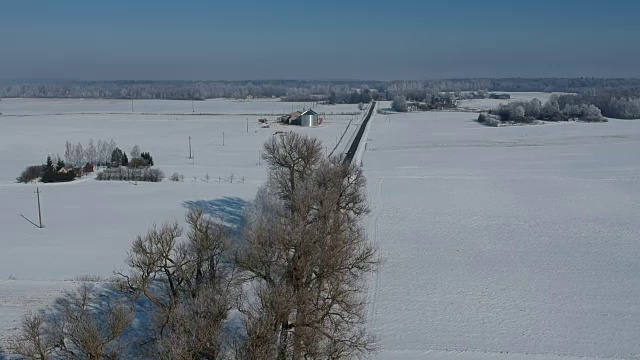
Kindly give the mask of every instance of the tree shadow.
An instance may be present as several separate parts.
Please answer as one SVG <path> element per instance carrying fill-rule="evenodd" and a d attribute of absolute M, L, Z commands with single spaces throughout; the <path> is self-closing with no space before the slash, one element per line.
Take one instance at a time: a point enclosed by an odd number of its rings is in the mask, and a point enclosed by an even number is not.
<path fill-rule="evenodd" d="M 229 229 L 232 236 L 237 238 L 240 234 L 245 223 L 245 211 L 252 203 L 238 197 L 224 197 L 219 199 L 209 200 L 188 200 L 183 202 L 183 206 L 189 210 L 193 209 L 201 211 L 215 219 L 220 219 Z"/>

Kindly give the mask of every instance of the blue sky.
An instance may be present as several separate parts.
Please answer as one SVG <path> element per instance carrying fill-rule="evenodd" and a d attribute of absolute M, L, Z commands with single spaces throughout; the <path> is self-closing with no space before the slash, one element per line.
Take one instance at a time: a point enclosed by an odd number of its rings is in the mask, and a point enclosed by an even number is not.
<path fill-rule="evenodd" d="M 463 77 L 569 77 L 584 76 L 607 77 L 640 77 L 640 1 L 503 0 L 379 1 L 342 0 L 206 1 L 59 1 L 0 0 L 0 78 L 60 78 L 98 80 L 134 79 L 168 80 L 225 79 L 421 79 Z"/>

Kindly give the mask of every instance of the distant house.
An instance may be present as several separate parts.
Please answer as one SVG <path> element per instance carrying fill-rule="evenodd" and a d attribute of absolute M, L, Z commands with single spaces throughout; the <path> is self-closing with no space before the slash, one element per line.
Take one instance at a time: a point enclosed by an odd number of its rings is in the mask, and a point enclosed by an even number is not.
<path fill-rule="evenodd" d="M 94 171 L 94 166 L 92 164 L 88 163 L 83 167 L 82 171 L 85 173 L 90 173 Z"/>
<path fill-rule="evenodd" d="M 494 99 L 510 99 L 510 95 L 508 94 L 499 94 L 493 93 L 489 95 L 489 98 Z"/>

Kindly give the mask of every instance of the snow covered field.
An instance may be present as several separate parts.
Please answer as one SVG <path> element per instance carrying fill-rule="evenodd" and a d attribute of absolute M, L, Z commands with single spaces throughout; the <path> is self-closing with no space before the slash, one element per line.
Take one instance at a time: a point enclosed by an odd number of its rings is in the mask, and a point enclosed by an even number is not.
<path fill-rule="evenodd" d="M 603 124 L 567 123 L 489 129 L 474 122 L 474 113 L 429 112 L 378 116 L 373 119 L 363 160 L 372 210 L 368 227 L 372 238 L 378 243 L 386 263 L 372 283 L 371 324 L 381 341 L 381 359 L 516 359 L 640 358 L 640 217 L 640 121 L 611 120 Z"/>
<path fill-rule="evenodd" d="M 24 310 L 45 305 L 63 289 L 73 287 L 71 280 L 82 275 L 110 276 L 114 269 L 122 267 L 126 252 L 136 235 L 144 232 L 155 222 L 181 220 L 189 207 L 198 207 L 215 216 L 221 216 L 230 222 L 238 221 L 243 208 L 251 200 L 266 174 L 264 163 L 257 164 L 262 143 L 278 131 L 294 131 L 306 133 L 321 138 L 330 153 L 346 129 L 346 135 L 336 151 L 341 152 L 362 116 L 328 115 L 322 125 L 316 128 L 305 128 L 272 124 L 270 128 L 259 128 L 256 116 L 234 115 L 191 115 L 191 102 L 167 101 L 139 101 L 145 110 L 158 115 L 118 113 L 110 107 L 121 102 L 104 100 L 39 100 L 3 99 L 0 103 L 0 193 L 0 332 L 0 343 L 15 327 Z M 16 184 L 15 179 L 27 165 L 42 163 L 50 152 L 64 154 L 64 141 L 87 143 L 91 139 L 113 139 L 128 153 L 135 143 L 153 155 L 156 166 L 168 176 L 175 172 L 185 175 L 184 182 L 139 183 L 135 185 L 125 182 L 102 182 L 88 178 L 60 184 L 40 184 L 44 229 L 36 228 L 21 218 L 20 213 L 37 222 L 37 210 L 34 184 Z M 215 113 L 264 114 L 290 108 L 291 104 L 272 101 L 244 102 L 213 100 L 199 103 L 208 105 L 207 112 Z M 320 107 L 327 113 L 359 113 L 355 104 Z M 188 160 L 188 135 L 192 137 L 195 161 Z M 232 184 L 227 179 L 233 171 L 235 178 Z M 204 180 L 208 173 L 211 178 L 207 184 Z M 183 115 L 166 115 L 181 112 L 188 111 Z M 124 102 L 122 112 L 131 103 Z M 249 117 L 249 133 L 245 126 Z M 222 146 L 223 131 L 226 145 Z"/>
<path fill-rule="evenodd" d="M 478 125 L 473 113 L 422 113 L 378 115 L 371 120 L 363 161 L 372 211 L 367 224 L 372 239 L 378 243 L 386 263 L 371 284 L 371 328 L 380 338 L 380 359 L 532 360 L 553 359 L 640 358 L 640 281 L 640 156 L 640 122 L 611 120 L 603 124 L 569 123 L 490 128 Z M 89 101 L 86 109 L 77 104 L 84 100 L 1 100 L 0 106 L 0 230 L 0 345 L 15 331 L 23 311 L 46 305 L 63 291 L 78 284 L 73 279 L 84 274 L 109 276 L 114 268 L 120 267 L 133 238 L 155 222 L 180 219 L 192 205 L 234 223 L 240 220 L 241 211 L 253 197 L 265 174 L 264 164 L 258 165 L 258 152 L 264 140 L 278 130 L 307 132 L 322 139 L 331 150 L 353 116 L 329 116 L 321 128 L 280 127 L 258 128 L 255 116 L 238 114 L 268 114 L 284 104 L 272 101 L 237 102 L 217 100 L 203 102 L 212 108 L 196 111 L 226 115 L 190 115 L 190 102 L 141 101 L 149 115 L 126 113 L 130 102 L 120 103 L 121 110 L 110 109 L 110 101 Z M 34 185 L 14 184 L 14 179 L 26 165 L 43 161 L 49 152 L 62 152 L 65 140 L 86 143 L 89 138 L 115 139 L 126 152 L 136 143 L 153 154 L 156 165 L 169 175 L 174 171 L 185 175 L 185 182 L 140 183 L 100 182 L 88 178 L 68 184 L 41 185 L 45 229 L 36 229 L 18 215 L 37 218 Z M 196 163 L 187 160 L 187 136 L 192 135 Z M 354 106 L 327 107 L 326 112 L 356 112 Z M 352 123 L 338 151 L 345 147 L 359 115 Z M 233 171 L 236 177 L 233 184 L 223 180 Z M 208 172 L 212 180 L 202 181 Z M 246 133 L 246 117 L 251 127 Z"/>
<path fill-rule="evenodd" d="M 264 115 L 289 113 L 295 110 L 300 110 L 304 107 L 309 108 L 312 103 L 288 102 L 282 102 L 276 99 L 235 100 L 220 99 L 211 99 L 204 101 L 160 100 L 133 100 L 133 109 L 135 113 L 154 114 L 181 114 L 185 115 L 218 114 Z M 105 114 L 132 113 L 132 100 L 77 99 L 19 99 L 5 98 L 0 101 L 0 113 L 7 115 L 62 114 L 82 113 L 87 114 L 103 113 Z M 338 105 L 318 105 L 313 108 L 318 112 L 328 114 L 349 113 L 359 112 L 355 105 L 340 104 Z"/>

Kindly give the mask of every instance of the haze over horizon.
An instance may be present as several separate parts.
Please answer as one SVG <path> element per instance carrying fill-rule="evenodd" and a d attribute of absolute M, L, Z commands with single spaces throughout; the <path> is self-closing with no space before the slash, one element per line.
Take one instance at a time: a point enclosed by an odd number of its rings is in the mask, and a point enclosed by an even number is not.
<path fill-rule="evenodd" d="M 103 3 L 26 1 L 4 3 L 0 12 L 0 31 L 5 34 L 0 61 L 0 79 L 155 80 L 346 79 L 379 80 L 479 77 L 640 77 L 640 46 L 640 24 L 635 20 L 640 8 L 640 2 L 620 1 L 558 1 L 513 2 L 498 0 L 485 2 L 462 0 L 445 2 L 401 0 L 393 3 L 357 1 L 298 2 L 290 0 L 269 2 L 248 0 L 240 2 L 210 2 L 200 1 L 181 4 L 165 1 L 112 1 Z"/>

